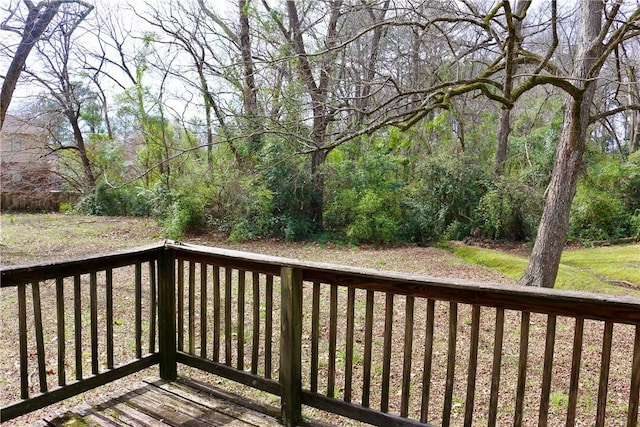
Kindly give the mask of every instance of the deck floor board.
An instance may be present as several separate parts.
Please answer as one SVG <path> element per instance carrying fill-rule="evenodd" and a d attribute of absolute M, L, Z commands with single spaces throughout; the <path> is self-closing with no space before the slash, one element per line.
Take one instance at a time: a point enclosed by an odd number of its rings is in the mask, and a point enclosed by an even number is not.
<path fill-rule="evenodd" d="M 251 401 L 234 397 L 221 390 L 185 379 L 180 377 L 175 383 L 157 379 L 149 379 L 96 402 L 89 402 L 74 408 L 54 418 L 45 420 L 49 426 L 125 426 L 138 427 L 161 426 L 181 426 L 198 427 L 221 426 L 280 426 L 278 420 L 274 416 L 259 411 L 265 409 L 261 404 L 251 405 Z"/>

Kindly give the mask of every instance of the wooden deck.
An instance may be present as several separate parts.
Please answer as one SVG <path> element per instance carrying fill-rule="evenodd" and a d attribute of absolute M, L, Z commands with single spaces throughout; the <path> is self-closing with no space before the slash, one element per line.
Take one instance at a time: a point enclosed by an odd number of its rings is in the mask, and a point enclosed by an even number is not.
<path fill-rule="evenodd" d="M 118 394 L 109 396 L 98 402 L 90 402 L 75 408 L 53 419 L 44 420 L 46 425 L 53 426 L 191 426 L 280 426 L 279 420 L 272 414 L 280 412 L 278 408 L 270 408 L 225 392 L 219 389 L 185 378 L 170 382 L 158 379 L 149 379 L 130 387 Z"/>

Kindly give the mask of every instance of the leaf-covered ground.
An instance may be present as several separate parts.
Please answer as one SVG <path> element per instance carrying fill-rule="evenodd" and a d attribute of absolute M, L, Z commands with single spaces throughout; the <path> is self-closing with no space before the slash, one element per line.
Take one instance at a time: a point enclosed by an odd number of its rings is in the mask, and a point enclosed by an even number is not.
<path fill-rule="evenodd" d="M 514 283 L 522 264 L 526 265 L 526 247 L 509 247 L 497 252 L 494 248 L 455 246 L 451 248 L 397 247 L 376 248 L 265 241 L 233 244 L 213 237 L 186 238 L 189 242 L 286 257 L 385 270 L 405 271 L 416 274 L 463 279 L 472 281 L 502 283 Z M 32 215 L 2 214 L 0 218 L 0 263 L 6 265 L 24 264 L 98 254 L 162 241 L 161 231 L 153 221 L 148 219 L 96 217 L 65 215 Z M 624 283 L 634 285 L 640 265 L 640 246 L 624 249 L 600 249 L 595 251 L 596 257 L 590 252 L 578 251 L 566 252 L 562 262 L 582 275 L 594 279 L 588 283 L 608 283 L 619 281 L 620 285 L 612 285 L 614 292 L 635 296 L 638 292 Z M 533 358 L 544 347 L 543 336 L 545 317 L 538 315 L 532 317 L 532 332 L 530 346 Z M 50 414 L 118 387 L 119 382 L 42 410 Z M 6 371 L 15 371 L 15 363 L 7 353 L 8 343 L 0 344 L 0 361 L 4 382 L 10 381 Z M 589 349 L 599 347 L 597 342 L 592 343 L 588 341 L 584 364 L 598 366 L 598 351 L 591 354 Z M 517 349 L 519 317 L 508 315 L 506 329 L 513 330 L 513 344 Z M 15 316 L 8 315 L 3 309 L 0 326 L 5 331 L 15 329 Z M 552 397 L 560 414 L 566 394 L 560 385 Z M 556 361 L 558 366 L 570 366 L 570 349 L 558 353 Z M 22 425 L 36 420 L 44 414 L 38 411 L 12 424 Z M 464 410 L 464 405 L 455 404 L 453 420 L 461 421 L 459 412 Z M 461 329 L 468 328 L 468 314 L 461 310 Z M 620 331 L 619 343 L 633 338 L 631 332 Z M 461 381 L 455 396 L 464 396 L 465 381 Z M 559 327 L 559 334 L 571 332 L 571 325 Z M 535 389 L 532 393 L 531 413 L 536 411 Z M 3 393 L 10 388 L 3 386 L 1 400 L 5 402 L 12 400 Z M 420 309 L 416 309 L 416 323 L 423 324 Z M 1 302 L 3 306 L 12 304 L 3 292 Z M 490 316 L 483 320 L 483 328 L 491 328 Z M 136 377 L 155 375 L 157 370 L 153 369 Z M 342 424 L 346 421 L 330 417 L 326 421 Z M 465 356 L 461 354 L 460 372 L 464 372 Z M 480 384 L 484 375 L 490 376 L 490 372 L 479 372 Z M 480 393 L 477 401 L 480 406 L 485 395 Z M 504 370 L 515 369 L 515 365 L 506 364 Z M 569 379 L 558 376 L 555 381 L 565 382 Z M 573 286 L 569 282 L 562 285 L 565 289 Z M 311 416 L 320 417 L 324 415 L 312 412 Z M 571 345 L 571 337 L 562 340 Z M 534 370 L 540 368 L 533 363 L 530 369 Z M 518 361 L 510 356 L 504 360 Z M 441 313 L 446 318 L 446 306 Z M 589 411 L 588 401 L 584 409 Z M 570 277 L 573 270 L 567 270 Z M 588 375 L 582 379 L 588 382 Z M 392 407 L 398 402 L 391 401 Z"/>

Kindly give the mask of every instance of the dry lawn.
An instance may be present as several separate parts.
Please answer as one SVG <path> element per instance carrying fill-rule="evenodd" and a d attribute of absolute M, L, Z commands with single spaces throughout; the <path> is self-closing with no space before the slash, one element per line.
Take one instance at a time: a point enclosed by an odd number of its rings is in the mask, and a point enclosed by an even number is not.
<path fill-rule="evenodd" d="M 160 232 L 153 222 L 145 219 L 101 218 L 55 215 L 2 215 L 0 241 L 1 263 L 14 265 L 102 253 L 159 241 Z M 514 283 L 511 279 L 489 269 L 468 263 L 445 251 L 436 248 L 398 247 L 377 248 L 308 244 L 293 244 L 270 241 L 233 244 L 212 238 L 197 238 L 191 242 L 286 257 L 385 270 L 405 271 L 416 274 L 498 283 Z M 17 313 L 14 291 L 2 290 L 0 297 L 0 326 L 3 331 L 0 347 L 0 400 L 2 405 L 14 400 L 19 388 L 15 381 L 17 370 L 15 321 Z M 602 323 L 586 321 L 577 425 L 592 425 L 595 414 L 601 347 Z M 608 425 L 624 425 L 629 385 L 628 377 L 631 358 L 629 345 L 633 340 L 633 328 L 618 326 L 615 330 L 608 409 Z M 549 425 L 564 425 L 565 421 L 574 324 L 573 320 L 558 318 Z M 520 313 L 506 312 L 506 319 L 498 425 L 512 424 L 520 342 Z M 536 425 L 547 316 L 533 314 L 531 318 L 525 402 L 525 425 Z M 446 369 L 449 304 L 438 302 L 436 306 L 436 317 L 429 421 L 437 424 L 441 419 Z M 489 397 L 495 310 L 485 309 L 481 316 L 474 424 L 485 424 Z M 131 272 L 124 268 L 114 271 L 116 291 L 114 330 L 118 341 L 125 344 L 116 349 L 116 360 L 124 362 L 133 356 L 131 294 Z M 452 425 L 461 425 L 464 414 L 471 324 L 471 306 L 460 305 L 458 313 L 458 337 Z M 398 414 L 400 407 L 405 319 L 405 299 L 399 296 L 394 302 L 390 412 Z M 414 320 L 414 337 L 412 378 L 417 379 L 411 390 L 409 416 L 419 418 L 426 309 L 426 301 L 416 301 Z M 383 362 L 382 353 L 385 303 L 383 295 L 376 295 L 371 400 L 371 407 L 379 406 Z M 364 291 L 358 291 L 356 297 L 353 401 L 359 404 L 362 394 L 362 365 L 364 326 Z M 152 369 L 26 416 L 6 425 L 24 425 L 78 403 L 118 389 L 125 381 L 156 374 L 158 370 Z M 329 291 L 327 286 L 321 293 L 320 371 L 318 389 L 322 393 L 327 391 L 329 315 Z M 346 291 L 340 290 L 338 297 L 338 334 L 335 397 L 344 398 L 344 314 L 346 310 Z M 250 366 L 252 285 L 248 277 L 245 299 L 245 367 Z M 310 336 L 306 332 L 303 359 L 304 387 L 309 388 Z M 73 283 L 65 283 L 67 325 L 73 325 Z M 55 348 L 54 312 L 45 317 L 45 342 Z M 350 421 L 309 409 L 305 414 L 340 426 Z M 73 336 L 68 336 L 67 375 L 70 379 L 76 374 L 74 369 Z M 305 286 L 305 331 L 310 330 L 311 286 Z M 202 374 L 201 378 L 255 397 L 259 394 Z M 91 372 L 90 351 L 84 343 L 82 348 L 85 376 Z M 54 299 L 55 285 L 46 282 L 41 288 L 42 298 Z M 88 306 L 83 313 L 83 337 L 89 337 Z M 277 404 L 276 397 L 261 396 L 266 402 Z M 51 371 L 50 388 L 55 385 L 57 373 Z M 51 353 L 46 355 L 54 367 L 57 355 Z M 34 371 L 32 389 L 37 392 L 37 375 Z M 274 337 L 274 355 L 278 350 L 278 337 Z M 100 313 L 105 302 L 101 296 L 98 302 Z M 278 314 L 274 318 L 274 331 L 278 330 Z M 237 363 L 234 334 L 233 363 Z M 274 359 L 274 375 L 277 379 L 277 363 Z M 201 331 L 197 330 L 195 340 L 198 344 Z M 276 308 L 279 289 L 276 282 Z M 234 292 L 233 305 L 238 302 Z M 104 342 L 99 353 L 104 354 Z"/>

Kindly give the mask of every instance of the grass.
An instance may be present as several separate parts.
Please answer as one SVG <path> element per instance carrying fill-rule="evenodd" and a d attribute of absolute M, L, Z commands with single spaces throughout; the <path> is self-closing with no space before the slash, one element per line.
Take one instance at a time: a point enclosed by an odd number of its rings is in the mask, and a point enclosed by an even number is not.
<path fill-rule="evenodd" d="M 359 248 L 308 243 L 296 244 L 268 241 L 232 244 L 203 237 L 192 242 L 287 257 L 436 276 L 497 283 L 514 283 L 526 268 L 527 259 L 513 250 L 500 251 L 466 246 L 453 246 L 448 249 L 412 247 Z M 26 263 L 100 253 L 156 242 L 161 238 L 158 229 L 150 220 L 123 218 L 93 218 L 63 215 L 0 215 L 2 263 Z M 638 284 L 639 245 L 627 246 L 567 251 L 563 258 L 557 288 L 640 296 L 640 292 L 608 283 L 615 280 Z M 623 393 L 628 384 L 629 349 L 633 343 L 634 329 L 616 325 L 613 353 L 617 356 L 612 362 L 611 401 L 608 405 L 614 426 L 625 416 L 624 402 L 629 398 Z M 513 411 L 513 389 L 518 367 L 518 349 L 520 338 L 520 317 L 517 312 L 506 313 L 503 353 L 504 394 L 500 399 L 500 425 L 508 423 Z M 557 333 L 554 384 L 552 388 L 552 415 L 562 418 L 566 402 L 571 360 L 574 323 L 569 319 L 559 319 Z M 441 414 L 434 413 L 441 405 L 446 363 L 449 304 L 437 303 L 434 337 L 431 416 L 436 421 Z M 532 314 L 529 342 L 528 384 L 527 417 L 535 417 L 541 367 L 545 340 L 546 316 Z M 601 343 L 599 324 L 592 322 L 585 325 L 582 383 L 592 389 L 597 382 Z M 471 306 L 461 305 L 459 313 L 455 396 L 464 396 L 466 385 L 464 379 L 469 341 Z M 377 295 L 375 304 L 371 397 L 379 398 L 379 384 L 382 371 L 382 342 L 384 295 Z M 491 339 L 494 317 L 492 308 L 482 313 L 480 330 L 489 332 L 479 349 L 478 390 L 489 386 L 492 351 Z M 402 298 L 398 298 L 393 330 L 392 373 L 392 390 L 396 390 L 402 375 L 403 333 Z M 414 323 L 418 325 L 414 335 L 414 361 L 412 378 L 420 379 L 420 364 L 423 357 L 426 301 L 416 301 Z M 339 292 L 339 323 L 335 394 L 340 397 L 345 354 L 344 335 L 346 292 Z M 356 299 L 355 344 L 353 351 L 354 379 L 360 375 L 363 346 L 361 340 L 365 306 L 361 291 Z M 328 289 L 321 291 L 321 334 L 319 368 L 325 372 L 327 365 Z M 119 337 L 125 337 L 124 332 L 131 323 L 131 313 L 124 308 L 131 301 L 122 299 L 118 305 L 114 320 Z M 420 385 L 411 383 L 418 388 L 411 394 L 413 417 L 420 405 Z M 16 306 L 14 294 L 4 293 L 0 299 L 0 308 Z M 10 329 L 15 322 L 14 310 L 4 310 L 4 327 Z M 12 359 L 0 356 L 0 370 L 16 371 Z M 593 412 L 593 400 L 580 397 L 579 410 Z M 477 392 L 476 401 L 479 409 L 487 406 L 487 394 Z M 400 396 L 392 391 L 391 402 L 395 412 Z M 319 390 L 326 386 L 326 375 L 320 375 Z M 475 423 L 484 422 L 480 410 Z M 57 406 L 72 405 L 78 400 L 71 400 Z M 246 338 L 245 351 L 251 349 Z M 455 405 L 464 405 L 456 397 Z M 5 342 L 5 352 L 12 347 Z M 39 416 L 34 413 L 30 419 L 35 420 Z M 252 301 L 248 293 L 244 301 Z M 128 282 L 124 276 L 117 281 Z M 245 365 L 250 358 L 246 352 Z"/>
<path fill-rule="evenodd" d="M 640 290 L 635 290 L 612 284 L 622 282 L 640 285 L 640 245 L 628 245 L 600 248 L 589 248 L 570 250 L 563 253 L 556 283 L 554 288 L 562 290 L 569 290 L 640 297 Z M 516 280 L 522 276 L 529 260 L 523 256 L 491 249 L 470 246 L 454 245 L 450 247 L 452 253 L 470 263 L 484 266 L 497 271 Z"/>

